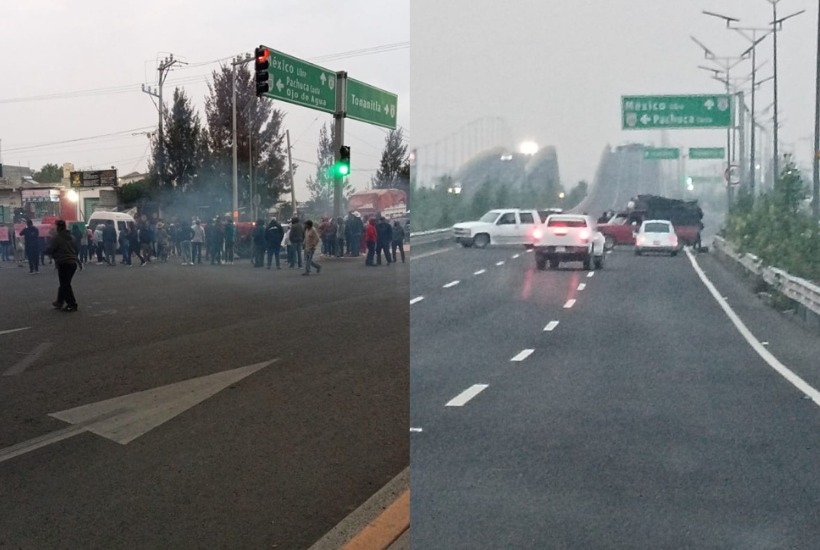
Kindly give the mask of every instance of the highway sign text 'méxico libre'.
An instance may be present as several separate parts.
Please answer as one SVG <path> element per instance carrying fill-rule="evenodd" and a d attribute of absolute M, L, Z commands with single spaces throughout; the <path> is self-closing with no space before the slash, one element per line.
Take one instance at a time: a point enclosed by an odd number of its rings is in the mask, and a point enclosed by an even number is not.
<path fill-rule="evenodd" d="M 622 96 L 622 128 L 626 130 L 657 129 L 677 129 L 727 128 L 731 125 L 732 117 L 730 96 L 723 94 L 707 95 L 645 96 Z"/>
<path fill-rule="evenodd" d="M 336 100 L 336 76 L 335 72 L 285 54 L 281 52 L 268 48 L 270 55 L 270 64 L 268 69 L 271 79 L 270 91 L 265 96 L 330 113 L 335 113 L 337 109 Z"/>

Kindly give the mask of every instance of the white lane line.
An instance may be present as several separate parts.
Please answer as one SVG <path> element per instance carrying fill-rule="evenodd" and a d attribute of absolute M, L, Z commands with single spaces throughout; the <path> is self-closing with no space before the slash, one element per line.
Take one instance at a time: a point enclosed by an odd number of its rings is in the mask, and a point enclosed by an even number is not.
<path fill-rule="evenodd" d="M 684 249 L 693 267 L 701 280 L 743 337 L 765 362 L 799 390 L 808 398 L 812 399 L 820 407 L 820 391 L 811 386 L 782 363 L 758 341 L 717 290 L 710 280 L 705 276 L 693 254 L 689 250 Z"/>
<path fill-rule="evenodd" d="M 411 427 L 409 431 L 415 433 L 419 433 L 423 431 L 423 429 L 419 427 L 420 428 L 417 428 Z"/>
<path fill-rule="evenodd" d="M 512 259 L 516 259 L 520 257 L 520 254 L 516 254 L 512 256 Z"/>
<path fill-rule="evenodd" d="M 577 290 L 581 291 L 585 289 L 586 285 L 585 283 L 579 283 Z"/>
<path fill-rule="evenodd" d="M 569 299 L 565 304 L 563 307 L 566 309 L 572 308 L 574 305 L 576 301 L 576 299 Z"/>
<path fill-rule="evenodd" d="M 447 249 L 443 249 L 430 252 L 418 255 L 412 256 L 411 255 L 410 260 L 416 260 L 432 256 L 453 250 L 452 248 L 445 248 Z"/>
<path fill-rule="evenodd" d="M 588 278 L 592 278 L 595 274 L 595 272 L 591 271 L 589 272 L 588 272 L 587 276 Z"/>
<path fill-rule="evenodd" d="M 410 305 L 412 305 L 419 302 L 423 300 L 424 298 L 423 296 L 419 296 L 410 300 Z"/>
<path fill-rule="evenodd" d="M 764 346 L 768 346 L 769 344 L 769 342 L 768 341 L 764 341 L 760 343 Z"/>
<path fill-rule="evenodd" d="M 8 330 L 0 331 L 0 335 L 26 330 L 30 329 L 32 327 L 25 327 L 21 328 L 13 329 Z"/>
<path fill-rule="evenodd" d="M 486 272 L 486 269 L 482 269 L 475 272 L 474 271 L 474 275 L 480 275 Z"/>
<path fill-rule="evenodd" d="M 511 359 L 511 361 L 520 362 L 524 360 L 531 355 L 534 351 L 534 349 L 526 349 L 524 350 L 523 350 Z"/>
<path fill-rule="evenodd" d="M 526 253 L 532 253 L 534 249 L 530 248 L 528 249 L 527 249 Z"/>
<path fill-rule="evenodd" d="M 458 395 L 449 401 L 445 406 L 452 407 L 459 407 L 464 405 L 489 386 L 486 384 L 475 384 Z"/>
<path fill-rule="evenodd" d="M 40 343 L 35 349 L 19 362 L 12 366 L 3 373 L 3 376 L 12 376 L 20 374 L 40 358 L 40 356 L 52 346 L 52 343 Z"/>
<path fill-rule="evenodd" d="M 560 321 L 554 320 L 548 323 L 544 329 L 544 331 L 552 331 L 558 326 L 559 322 Z"/>
<path fill-rule="evenodd" d="M 460 282 L 459 280 L 455 280 L 443 285 L 443 288 L 450 288 L 455 286 L 459 284 Z"/>
<path fill-rule="evenodd" d="M 495 264 L 496 266 L 500 266 L 504 265 L 505 262 L 504 261 L 500 261 Z"/>

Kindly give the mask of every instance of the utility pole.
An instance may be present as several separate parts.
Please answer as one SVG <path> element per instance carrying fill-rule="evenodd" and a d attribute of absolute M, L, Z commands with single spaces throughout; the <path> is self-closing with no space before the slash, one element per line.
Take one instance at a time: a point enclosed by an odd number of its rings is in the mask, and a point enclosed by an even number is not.
<path fill-rule="evenodd" d="M 250 53 L 246 53 L 244 60 L 238 57 L 232 63 L 232 71 L 231 75 L 232 87 L 232 215 L 235 221 L 239 221 L 238 190 L 238 171 L 237 148 L 236 111 L 236 66 L 250 62 L 253 58 Z M 253 198 L 251 195 L 251 203 Z"/>
<path fill-rule="evenodd" d="M 173 54 L 171 54 L 162 61 L 157 69 L 159 73 L 158 82 L 158 88 L 151 89 L 142 84 L 142 91 L 158 99 L 157 107 L 159 116 L 158 125 L 158 144 L 157 148 L 158 158 L 158 180 L 161 188 L 164 183 L 163 179 L 165 172 L 164 126 L 163 121 L 164 114 L 163 91 L 164 83 L 167 77 L 168 73 L 175 64 L 188 64 L 174 59 Z"/>
<path fill-rule="evenodd" d="M 293 175 L 292 158 L 290 139 L 289 134 L 289 130 L 286 130 L 286 140 L 288 156 L 288 166 L 289 178 L 291 189 L 292 213 L 292 217 L 297 215 L 297 208 Z"/>
<path fill-rule="evenodd" d="M 818 13 L 818 29 L 816 65 L 815 127 L 813 165 L 813 181 L 812 210 L 815 221 L 820 221 L 820 10 Z"/>

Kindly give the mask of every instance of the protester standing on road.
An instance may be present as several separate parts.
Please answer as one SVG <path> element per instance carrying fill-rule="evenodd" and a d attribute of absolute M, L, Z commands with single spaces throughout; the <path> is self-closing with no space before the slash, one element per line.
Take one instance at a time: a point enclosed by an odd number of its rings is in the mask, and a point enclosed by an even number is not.
<path fill-rule="evenodd" d="M 307 220 L 305 224 L 304 249 L 305 253 L 305 272 L 301 275 L 310 275 L 310 269 L 312 265 L 316 269 L 316 273 L 319 274 L 321 270 L 321 266 L 312 260 L 313 258 L 317 247 L 321 241 L 321 238 L 316 228 L 314 229 L 312 220 Z"/>
<path fill-rule="evenodd" d="M 53 258 L 58 272 L 59 286 L 57 300 L 51 304 L 56 308 L 68 312 L 78 311 L 77 304 L 71 284 L 72 279 L 78 267 L 82 269 L 73 238 L 67 228 L 64 220 L 56 220 L 56 234 L 51 240 L 47 248 L 47 253 Z"/>
<path fill-rule="evenodd" d="M 29 264 L 30 274 L 35 274 L 39 273 L 39 232 L 30 218 L 27 222 L 27 227 L 20 232 L 20 236 L 24 238 L 25 254 Z"/>
<path fill-rule="evenodd" d="M 272 219 L 268 225 L 265 235 L 267 258 L 267 269 L 271 269 L 273 259 L 277 270 L 281 269 L 280 264 L 281 245 L 284 235 L 284 231 L 282 227 L 276 219 Z"/>
<path fill-rule="evenodd" d="M 105 262 L 110 266 L 116 266 L 116 260 L 115 256 L 117 241 L 117 234 L 113 220 L 108 220 L 103 228 L 103 242 Z"/>
<path fill-rule="evenodd" d="M 377 236 L 376 259 L 377 265 L 381 265 L 381 256 L 383 251 L 388 266 L 392 264 L 393 259 L 391 259 L 390 247 L 392 240 L 392 228 L 383 216 L 382 216 L 376 226 Z"/>
<path fill-rule="evenodd" d="M 201 256 L 202 246 L 205 241 L 205 233 L 202 227 L 199 219 L 198 218 L 191 227 L 193 234 L 191 239 L 192 249 L 192 264 L 201 264 Z"/>
<path fill-rule="evenodd" d="M 252 234 L 253 260 L 253 267 L 264 267 L 264 257 L 266 245 L 265 244 L 265 231 L 264 220 L 260 218 L 256 222 Z"/>
<path fill-rule="evenodd" d="M 236 227 L 232 218 L 228 218 L 224 231 L 225 247 L 225 262 L 232 264 L 234 263 L 234 246 L 236 234 Z"/>
<path fill-rule="evenodd" d="M 405 236 L 405 232 L 399 221 L 394 221 L 393 225 L 392 244 L 392 257 L 394 262 L 397 262 L 396 254 L 397 248 L 400 252 L 401 258 L 401 262 L 405 264 L 405 254 L 403 244 Z"/>
<path fill-rule="evenodd" d="M 299 269 L 302 267 L 302 253 L 304 233 L 304 228 L 298 217 L 294 216 L 291 221 L 291 227 L 289 233 L 290 243 L 291 241 Z"/>
<path fill-rule="evenodd" d="M 364 237 L 367 248 L 367 253 L 365 265 L 370 266 L 375 266 L 374 259 L 376 249 L 377 233 L 374 219 L 369 219 L 365 231 Z"/>

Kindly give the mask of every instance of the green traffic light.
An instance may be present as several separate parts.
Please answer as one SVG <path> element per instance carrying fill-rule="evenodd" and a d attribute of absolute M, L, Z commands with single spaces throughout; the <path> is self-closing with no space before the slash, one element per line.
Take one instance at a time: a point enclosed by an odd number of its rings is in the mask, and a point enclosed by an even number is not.
<path fill-rule="evenodd" d="M 338 168 L 338 173 L 341 175 L 345 176 L 349 174 L 349 168 L 346 164 L 341 164 Z"/>

